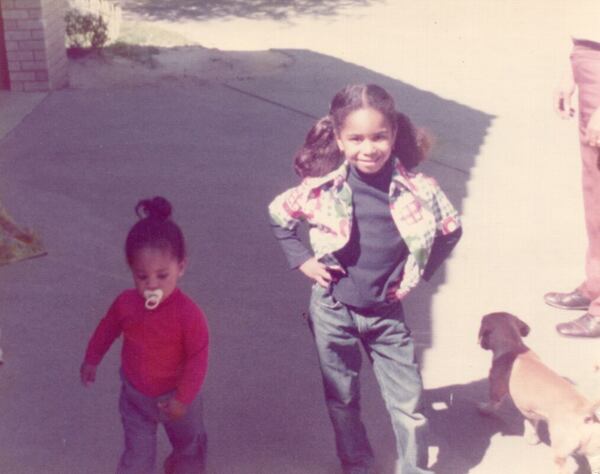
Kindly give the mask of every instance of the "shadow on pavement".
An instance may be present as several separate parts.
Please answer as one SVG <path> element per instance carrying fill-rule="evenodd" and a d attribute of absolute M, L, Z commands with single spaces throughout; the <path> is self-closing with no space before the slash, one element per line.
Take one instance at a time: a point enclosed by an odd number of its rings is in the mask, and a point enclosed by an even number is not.
<path fill-rule="evenodd" d="M 301 15 L 319 17 L 336 15 L 340 9 L 350 6 L 365 6 L 382 0 L 200 0 L 120 0 L 123 8 L 134 13 L 144 15 L 157 20 L 194 19 L 198 20 L 219 18 L 236 17 L 254 19 L 262 19 L 287 20 L 291 17 Z"/>
<path fill-rule="evenodd" d="M 209 375 L 204 389 L 211 472 L 232 474 L 265 473 L 300 473 L 323 474 L 337 471 L 333 438 L 325 410 L 316 359 L 309 332 L 302 315 L 308 303 L 309 284 L 301 276 L 286 269 L 284 258 L 269 229 L 266 206 L 276 194 L 297 182 L 290 160 L 314 119 L 326 113 L 331 95 L 348 82 L 377 82 L 397 97 L 398 108 L 438 136 L 438 149 L 425 169 L 439 180 L 459 209 L 463 207 L 470 175 L 492 116 L 345 61 L 309 51 L 287 51 L 294 63 L 279 73 L 226 83 L 178 81 L 177 77 L 151 85 L 97 90 L 66 90 L 54 92 L 0 144 L 0 194 L 7 207 L 41 232 L 49 257 L 3 268 L 0 292 L 2 327 L 6 364 L 0 373 L 6 396 L 0 398 L 0 411 L 5 414 L 0 432 L 0 452 L 6 472 L 85 473 L 90 474 L 111 472 L 121 450 L 122 436 L 117 410 L 119 350 L 114 346 L 100 367 L 95 387 L 85 391 L 78 383 L 78 369 L 88 337 L 116 295 L 132 283 L 121 252 L 125 236 L 134 219 L 133 208 L 138 199 L 160 194 L 170 199 L 188 243 L 190 264 L 181 287 L 202 306 L 209 320 L 213 339 Z M 469 426 L 476 420 L 458 395 L 448 413 L 432 413 L 432 422 L 441 437 L 469 459 L 463 462 L 443 446 L 439 465 L 463 466 L 480 460 L 495 428 L 484 423 L 477 437 Z M 372 374 L 365 371 L 363 394 L 364 414 L 371 440 L 388 471 L 392 469 L 394 444 L 390 425 Z M 422 349 L 431 346 L 431 298 L 445 277 L 441 270 L 432 285 L 410 297 L 407 313 Z M 470 394 L 477 386 L 430 392 L 430 396 L 448 400 L 452 392 Z M 160 455 L 165 456 L 166 442 L 162 438 Z"/>
<path fill-rule="evenodd" d="M 431 445 L 438 448 L 437 462 L 431 466 L 435 474 L 467 474 L 481 463 L 489 447 L 494 436 L 511 436 L 523 437 L 525 420 L 509 398 L 505 401 L 497 414 L 483 417 L 478 411 L 478 403 L 488 401 L 488 379 L 482 379 L 470 383 L 447 386 L 425 391 L 423 400 L 431 432 Z M 518 440 L 523 450 L 523 459 L 504 459 L 506 469 L 514 463 L 515 471 L 532 462 L 526 458 L 526 451 L 531 449 L 531 457 L 540 456 L 536 447 L 528 444 L 525 439 Z M 575 460 L 576 470 L 575 474 L 588 474 L 591 470 L 585 457 L 577 456 Z M 550 446 L 550 439 L 546 423 L 541 422 L 538 433 L 541 441 L 545 446 Z M 553 467 L 551 460 L 552 452 L 548 449 L 541 456 Z"/>
<path fill-rule="evenodd" d="M 477 403 L 488 400 L 488 381 L 485 379 L 466 384 L 448 386 L 425 391 L 424 401 L 430 425 L 433 446 L 437 446 L 439 450 L 436 462 L 432 468 L 436 474 L 467 474 L 473 468 L 480 464 L 491 442 L 491 438 L 498 434 L 505 436 L 523 436 L 523 418 L 511 404 L 507 403 L 498 416 L 481 416 L 477 409 Z"/>

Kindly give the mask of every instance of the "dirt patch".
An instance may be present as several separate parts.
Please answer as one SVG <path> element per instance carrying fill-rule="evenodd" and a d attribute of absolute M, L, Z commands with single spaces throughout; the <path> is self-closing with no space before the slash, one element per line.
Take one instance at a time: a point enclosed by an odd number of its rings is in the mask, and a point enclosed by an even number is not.
<path fill-rule="evenodd" d="M 262 51 L 224 51 L 195 44 L 187 37 L 162 28 L 152 21 L 137 18 L 123 22 L 118 43 L 104 48 L 100 53 L 76 54 L 71 56 L 69 62 L 69 73 L 70 87 L 80 89 L 96 89 L 156 84 L 164 81 L 175 82 L 192 82 L 242 80 L 274 73 L 287 67 L 293 62 L 293 58 L 284 52 L 274 50 Z"/>
<path fill-rule="evenodd" d="M 138 56 L 128 57 L 107 50 L 99 54 L 90 54 L 69 60 L 69 71 L 70 87 L 81 89 L 95 89 L 155 84 L 163 81 L 176 82 L 180 81 L 189 82 L 241 80 L 273 73 L 286 68 L 292 63 L 292 57 L 279 51 L 245 52 L 223 51 L 195 46 L 182 46 L 167 48 L 155 48 L 140 59 Z"/>

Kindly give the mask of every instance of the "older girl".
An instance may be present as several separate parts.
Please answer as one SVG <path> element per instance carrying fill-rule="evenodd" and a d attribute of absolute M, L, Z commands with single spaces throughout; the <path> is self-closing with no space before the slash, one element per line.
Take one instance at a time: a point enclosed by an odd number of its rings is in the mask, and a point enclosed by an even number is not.
<path fill-rule="evenodd" d="M 309 132 L 304 145 L 295 157 L 295 169 L 303 179 L 301 184 L 277 196 L 269 207 L 273 231 L 281 244 L 291 267 L 297 268 L 313 282 L 309 320 L 318 353 L 324 386 L 326 403 L 335 434 L 337 453 L 346 474 L 374 473 L 373 455 L 360 414 L 359 396 L 360 345 L 364 347 L 371 362 L 393 425 L 397 449 L 396 474 L 427 473 L 426 446 L 422 439 L 427 419 L 418 411 L 423 383 L 414 357 L 413 339 L 406 324 L 401 302 L 422 278 L 428 279 L 451 251 L 461 234 L 457 213 L 433 178 L 411 171 L 424 157 L 429 145 L 426 135 L 415 129 L 407 117 L 397 112 L 392 97 L 377 85 L 351 85 L 338 92 L 333 98 L 329 114 L 317 122 Z M 308 222 L 312 251 L 305 247 L 296 233 L 300 221 Z"/>

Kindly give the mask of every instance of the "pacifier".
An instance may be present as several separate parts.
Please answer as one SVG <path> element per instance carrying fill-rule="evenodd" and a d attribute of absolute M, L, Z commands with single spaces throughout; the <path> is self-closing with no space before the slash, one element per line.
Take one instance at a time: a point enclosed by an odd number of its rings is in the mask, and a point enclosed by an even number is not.
<path fill-rule="evenodd" d="M 155 309 L 160 303 L 163 297 L 163 292 L 160 288 L 155 290 L 146 290 L 142 293 L 145 299 L 145 308 L 151 310 Z"/>

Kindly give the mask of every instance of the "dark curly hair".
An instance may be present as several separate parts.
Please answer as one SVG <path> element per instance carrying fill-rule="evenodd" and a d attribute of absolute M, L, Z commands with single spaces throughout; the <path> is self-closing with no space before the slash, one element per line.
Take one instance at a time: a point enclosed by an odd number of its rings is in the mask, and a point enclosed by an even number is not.
<path fill-rule="evenodd" d="M 358 84 L 347 86 L 335 94 L 330 106 L 329 114 L 316 122 L 309 131 L 303 145 L 294 156 L 294 169 L 300 177 L 322 176 L 332 171 L 340 165 L 344 158 L 336 143 L 336 134 L 341 130 L 348 115 L 357 110 L 364 108 L 371 108 L 377 110 L 389 121 L 395 133 L 395 140 L 392 150 L 392 154 L 399 158 L 404 167 L 410 170 L 418 165 L 425 158 L 431 147 L 432 139 L 424 129 L 414 127 L 409 118 L 396 110 L 394 101 L 387 91 L 378 85 L 370 84 Z"/>
<path fill-rule="evenodd" d="M 139 219 L 133 226 L 128 233 L 125 245 L 125 252 L 128 264 L 132 265 L 138 251 L 143 248 L 149 247 L 167 250 L 181 263 L 185 258 L 185 241 L 180 227 L 171 219 L 172 207 L 168 200 L 160 196 L 149 199 L 140 200 L 135 208 L 135 212 Z"/>

